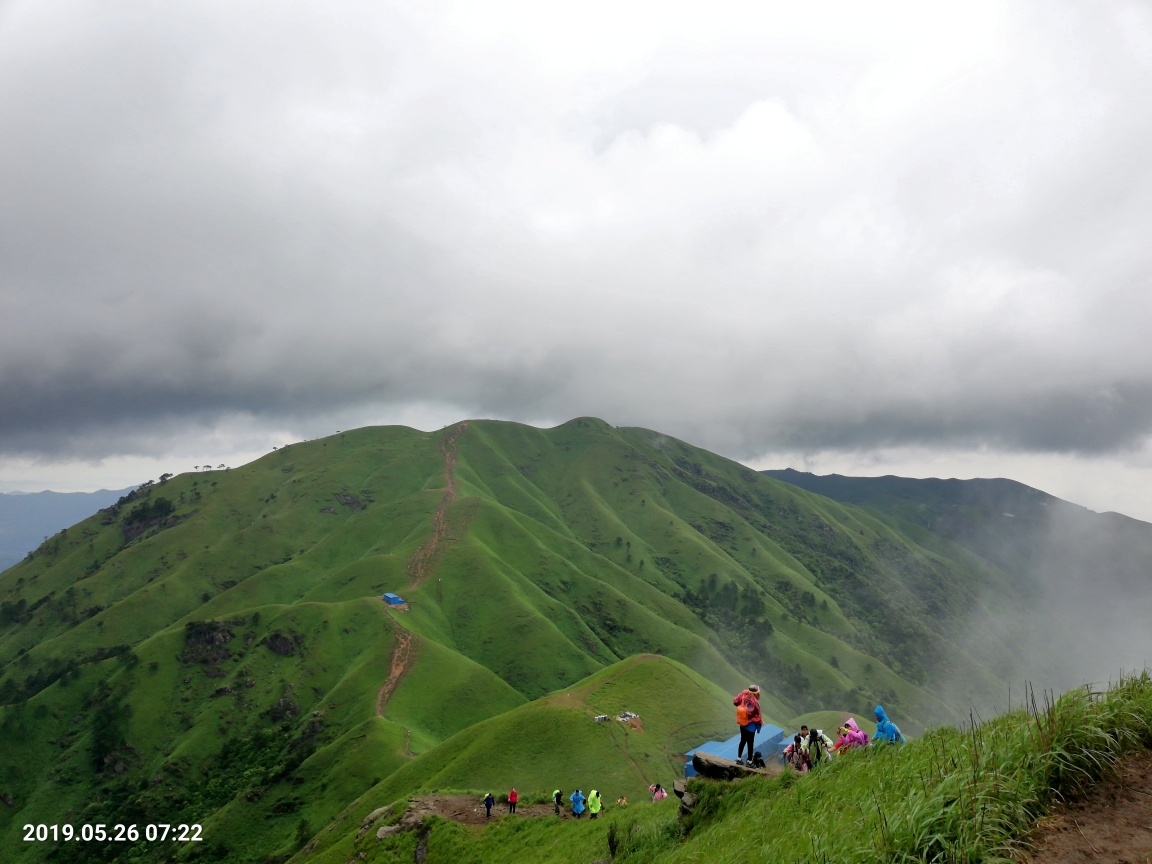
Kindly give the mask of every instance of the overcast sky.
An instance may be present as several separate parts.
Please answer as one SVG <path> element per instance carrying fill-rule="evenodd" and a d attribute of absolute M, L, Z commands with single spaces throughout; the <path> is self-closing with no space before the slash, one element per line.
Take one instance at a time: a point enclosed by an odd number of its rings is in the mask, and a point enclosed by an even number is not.
<path fill-rule="evenodd" d="M 280 443 L 369 423 L 400 422 L 431 429 L 463 417 L 498 417 L 550 425 L 583 414 L 664 431 L 754 465 L 929 476 L 1011 476 L 1090 506 L 1152 519 L 1152 4 L 1142 3 L 830 3 L 248 2 L 137 3 L 6 0 L 0 3 L 0 489 L 116 487 L 205 462 L 238 464 Z"/>

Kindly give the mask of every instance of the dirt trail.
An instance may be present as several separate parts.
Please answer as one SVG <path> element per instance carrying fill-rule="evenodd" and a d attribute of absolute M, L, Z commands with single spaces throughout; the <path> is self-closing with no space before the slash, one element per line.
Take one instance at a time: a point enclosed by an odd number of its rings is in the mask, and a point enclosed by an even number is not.
<path fill-rule="evenodd" d="M 486 819 L 484 808 L 480 799 L 460 796 L 445 796 L 433 795 L 411 799 L 408 813 L 419 818 L 432 814 L 467 825 L 482 825 L 489 821 L 508 815 L 507 805 L 499 803 L 493 807 L 491 820 Z M 549 817 L 556 819 L 553 806 L 549 804 L 518 805 L 516 817 Z M 566 821 L 573 818 L 569 810 L 563 809 L 559 820 Z M 498 791 L 493 789 L 494 795 Z"/>
<path fill-rule="evenodd" d="M 414 635 L 396 625 L 396 642 L 390 657 L 390 671 L 387 679 L 379 690 L 376 701 L 376 716 L 383 717 L 384 711 L 389 701 L 403 677 L 409 670 L 415 658 L 417 641 Z"/>
<path fill-rule="evenodd" d="M 456 446 L 459 436 L 467 429 L 467 422 L 461 424 L 441 440 L 441 449 L 444 455 L 446 488 L 442 499 L 434 516 L 432 536 L 410 557 L 407 566 L 407 571 L 410 587 L 417 587 L 431 574 L 430 565 L 447 531 L 446 510 L 456 497 L 456 483 L 453 472 L 456 462 Z"/>
<path fill-rule="evenodd" d="M 1118 778 L 1101 782 L 1086 798 L 1056 808 L 1050 816 L 1041 820 L 1031 840 L 1035 847 L 1033 853 L 1024 860 L 1032 864 L 1069 864 L 1092 861 L 1143 864 L 1152 861 L 1152 751 L 1145 751 L 1127 759 L 1121 764 Z"/>

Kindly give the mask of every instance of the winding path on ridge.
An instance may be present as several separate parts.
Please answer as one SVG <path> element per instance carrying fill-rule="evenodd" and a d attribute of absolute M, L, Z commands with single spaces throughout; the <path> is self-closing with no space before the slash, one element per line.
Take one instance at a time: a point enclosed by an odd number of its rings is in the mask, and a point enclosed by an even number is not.
<path fill-rule="evenodd" d="M 424 582 L 431 574 L 430 565 L 447 531 L 446 510 L 456 497 L 456 483 L 453 472 L 456 462 L 456 446 L 458 438 L 468 428 L 465 421 L 442 438 L 440 446 L 444 456 L 445 464 L 444 474 L 446 483 L 444 494 L 434 516 L 432 535 L 410 558 L 407 565 L 407 571 L 410 587 L 415 588 Z"/>
<path fill-rule="evenodd" d="M 390 668 L 388 677 L 378 692 L 376 703 L 376 717 L 382 717 L 389 701 L 403 677 L 408 672 L 415 658 L 417 643 L 416 636 L 395 624 L 396 641 L 390 657 Z"/>
<path fill-rule="evenodd" d="M 1152 750 L 1145 750 L 1124 759 L 1118 766 L 1116 776 L 1104 780 L 1082 797 L 1057 806 L 1048 817 L 1042 818 L 1029 840 L 1032 850 L 1023 860 L 1029 864 L 1080 864 L 1087 861 L 1114 862 L 1136 864 L 1152 861 Z"/>

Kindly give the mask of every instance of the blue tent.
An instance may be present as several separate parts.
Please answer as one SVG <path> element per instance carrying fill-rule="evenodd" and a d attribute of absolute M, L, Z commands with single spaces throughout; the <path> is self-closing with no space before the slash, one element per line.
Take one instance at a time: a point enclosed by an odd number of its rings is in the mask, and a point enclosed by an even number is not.
<path fill-rule="evenodd" d="M 382 598 L 388 605 L 399 605 L 405 602 L 401 597 L 393 593 L 385 593 Z"/>
<path fill-rule="evenodd" d="M 759 750 L 767 762 L 776 758 L 786 745 L 784 741 L 784 730 L 772 724 L 765 724 L 755 738 L 754 751 Z M 698 750 L 720 758 L 736 760 L 740 736 L 738 734 L 722 742 L 708 741 L 687 752 L 689 759 L 685 767 L 685 776 L 690 777 L 696 774 L 690 758 Z"/>

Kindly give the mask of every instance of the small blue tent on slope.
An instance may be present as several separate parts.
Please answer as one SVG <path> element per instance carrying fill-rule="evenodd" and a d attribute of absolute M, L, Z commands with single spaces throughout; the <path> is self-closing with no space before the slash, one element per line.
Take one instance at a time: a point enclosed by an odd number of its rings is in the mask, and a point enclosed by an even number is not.
<path fill-rule="evenodd" d="M 717 757 L 736 761 L 740 737 L 738 734 L 723 742 L 709 741 L 687 752 L 689 759 L 685 767 L 685 777 L 691 777 L 697 775 L 690 759 L 695 752 L 701 751 Z M 754 751 L 759 751 L 767 761 L 776 757 L 785 748 L 784 730 L 772 724 L 765 724 L 755 738 Z"/>
<path fill-rule="evenodd" d="M 400 597 L 393 593 L 384 593 L 382 599 L 389 605 L 402 605 L 405 601 Z"/>

